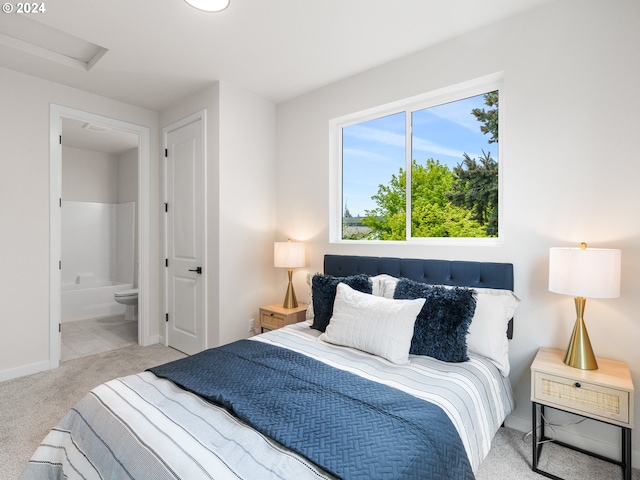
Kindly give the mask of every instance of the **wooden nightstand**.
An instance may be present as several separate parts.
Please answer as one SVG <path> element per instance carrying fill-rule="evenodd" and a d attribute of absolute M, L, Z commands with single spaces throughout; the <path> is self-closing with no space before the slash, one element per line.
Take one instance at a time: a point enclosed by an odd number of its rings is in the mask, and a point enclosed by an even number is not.
<path fill-rule="evenodd" d="M 628 365 L 623 362 L 598 358 L 598 370 L 581 370 L 563 364 L 564 351 L 540 348 L 531 367 L 531 389 L 533 436 L 533 453 L 532 470 L 547 477 L 560 480 L 560 477 L 538 469 L 538 462 L 543 443 L 549 441 L 580 452 L 618 465 L 622 467 L 622 479 L 631 480 L 631 431 L 633 425 L 634 389 Z M 546 406 L 621 427 L 622 435 L 621 460 L 612 459 L 545 437 L 543 418 L 540 427 L 540 436 L 537 432 L 539 407 L 541 417 Z"/>
<path fill-rule="evenodd" d="M 274 330 L 290 324 L 297 323 L 306 320 L 306 311 L 309 305 L 301 304 L 295 308 L 283 308 L 281 303 L 265 306 L 260 308 L 260 324 L 261 332 L 268 330 Z"/>

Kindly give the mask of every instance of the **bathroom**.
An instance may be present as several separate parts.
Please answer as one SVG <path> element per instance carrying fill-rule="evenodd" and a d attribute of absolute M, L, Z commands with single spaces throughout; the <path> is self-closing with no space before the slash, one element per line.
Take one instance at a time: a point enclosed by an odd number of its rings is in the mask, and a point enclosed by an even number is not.
<path fill-rule="evenodd" d="M 137 135 L 65 117 L 62 122 L 62 197 L 60 202 L 61 212 L 62 259 L 61 268 L 61 362 L 120 348 L 138 343 L 137 302 L 138 254 L 137 250 L 138 148 L 139 139 Z"/>

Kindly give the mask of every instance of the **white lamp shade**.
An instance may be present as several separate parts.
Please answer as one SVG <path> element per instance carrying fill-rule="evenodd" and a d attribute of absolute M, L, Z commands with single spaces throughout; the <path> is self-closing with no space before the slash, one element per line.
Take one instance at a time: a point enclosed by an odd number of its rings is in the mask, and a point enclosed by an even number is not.
<path fill-rule="evenodd" d="M 549 290 L 553 292 L 577 297 L 592 298 L 614 298 L 620 296 L 621 251 L 617 249 L 575 248 L 551 248 L 549 258 Z"/>
<path fill-rule="evenodd" d="M 301 242 L 274 242 L 274 266 L 284 268 L 296 268 L 305 266 L 305 245 Z"/>
<path fill-rule="evenodd" d="M 210 12 L 216 12 L 224 10 L 229 4 L 231 0 L 185 0 L 187 3 L 200 10 Z"/>

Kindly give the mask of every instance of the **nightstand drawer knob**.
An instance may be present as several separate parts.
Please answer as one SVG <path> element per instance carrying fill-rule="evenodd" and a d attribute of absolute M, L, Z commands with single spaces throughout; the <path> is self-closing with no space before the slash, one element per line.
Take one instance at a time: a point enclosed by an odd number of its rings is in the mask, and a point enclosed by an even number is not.
<path fill-rule="evenodd" d="M 578 382 L 576 382 L 575 385 L 576 388 L 580 388 L 581 386 L 582 385 Z"/>

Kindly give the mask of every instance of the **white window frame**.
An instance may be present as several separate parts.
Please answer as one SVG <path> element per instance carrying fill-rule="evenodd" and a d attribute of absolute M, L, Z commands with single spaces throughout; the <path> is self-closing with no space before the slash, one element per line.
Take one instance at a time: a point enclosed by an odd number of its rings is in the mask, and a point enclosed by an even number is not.
<path fill-rule="evenodd" d="M 330 141 L 330 178 L 329 192 L 330 210 L 329 243 L 398 245 L 403 244 L 495 246 L 504 244 L 503 199 L 503 180 L 505 161 L 503 153 L 505 136 L 504 123 L 504 106 L 503 71 L 416 96 L 333 119 L 329 121 Z M 442 237 L 411 237 L 411 214 L 407 214 L 407 240 L 342 240 L 343 201 L 342 154 L 342 128 L 405 111 L 406 132 L 411 132 L 411 114 L 416 111 L 490 92 L 499 90 L 499 101 L 498 110 L 499 114 L 498 171 L 498 236 L 486 238 Z M 407 185 L 411 185 L 412 146 L 410 135 L 405 145 L 405 170 L 407 174 Z M 411 195 L 406 195 L 406 212 L 411 212 Z"/>

